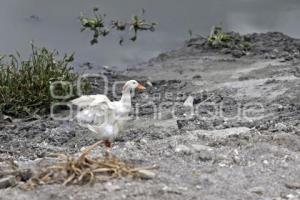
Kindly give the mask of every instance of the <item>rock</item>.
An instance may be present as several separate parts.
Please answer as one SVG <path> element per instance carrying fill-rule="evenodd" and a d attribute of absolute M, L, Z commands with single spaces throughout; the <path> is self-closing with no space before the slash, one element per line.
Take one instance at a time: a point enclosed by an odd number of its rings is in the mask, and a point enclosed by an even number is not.
<path fill-rule="evenodd" d="M 148 141 L 144 138 L 143 137 L 140 141 L 140 143 L 144 145 L 148 144 Z"/>
<path fill-rule="evenodd" d="M 104 188 L 109 192 L 119 191 L 121 189 L 119 185 L 113 184 L 110 182 L 108 182 L 104 184 Z"/>
<path fill-rule="evenodd" d="M 0 114 L 0 123 L 4 123 L 4 122 L 8 123 L 12 123 L 13 121 L 13 119 L 9 116 L 5 115 L 1 113 Z"/>
<path fill-rule="evenodd" d="M 15 177 L 13 176 L 7 176 L 7 177 L 0 179 L 0 189 L 4 189 L 9 187 L 13 187 L 13 186 L 17 185 L 17 181 Z"/>
<path fill-rule="evenodd" d="M 267 160 L 263 160 L 263 164 L 266 165 L 270 164 L 269 163 L 269 161 Z"/>
<path fill-rule="evenodd" d="M 128 148 L 133 148 L 135 146 L 135 142 L 133 141 L 128 141 L 125 143 L 125 147 Z"/>
<path fill-rule="evenodd" d="M 264 84 L 268 85 L 266 84 L 272 84 L 280 82 L 279 80 L 272 78 L 273 79 L 268 79 Z"/>
<path fill-rule="evenodd" d="M 20 170 L 18 174 L 17 174 L 19 177 L 21 181 L 25 182 L 30 179 L 33 175 L 33 173 L 31 169 L 22 169 L 24 170 Z"/>
<path fill-rule="evenodd" d="M 191 78 L 196 79 L 201 79 L 203 77 L 200 75 L 195 75 Z"/>
<path fill-rule="evenodd" d="M 295 134 L 299 136 L 300 136 L 300 130 L 298 129 L 299 130 L 295 130 Z"/>
<path fill-rule="evenodd" d="M 3 120 L 11 123 L 13 122 L 12 118 L 9 116 L 3 115 Z"/>
<path fill-rule="evenodd" d="M 188 107 L 193 107 L 194 98 L 192 96 L 188 96 L 188 97 L 184 103 L 183 106 Z"/>
<path fill-rule="evenodd" d="M 263 187 L 254 187 L 249 190 L 251 193 L 255 193 L 259 195 L 262 195 L 264 192 L 265 191 Z"/>
<path fill-rule="evenodd" d="M 188 147 L 184 145 L 181 144 L 179 145 L 175 148 L 175 152 L 179 153 L 190 154 L 192 153 L 191 149 Z"/>
<path fill-rule="evenodd" d="M 293 72 L 295 77 L 296 77 L 300 78 L 300 67 L 295 67 L 295 70 Z"/>
<path fill-rule="evenodd" d="M 12 160 L 8 160 L 6 161 L 0 162 L 0 172 L 11 171 L 15 171 L 18 167 L 18 165 L 14 162 Z"/>
<path fill-rule="evenodd" d="M 233 57 L 238 58 L 240 58 L 246 54 L 241 50 L 233 50 L 231 53 Z"/>
<path fill-rule="evenodd" d="M 293 56 L 292 55 L 288 55 L 284 57 L 284 61 L 289 61 L 293 60 Z"/>
<path fill-rule="evenodd" d="M 204 145 L 198 144 L 192 144 L 191 146 L 193 151 L 198 154 L 196 155 L 198 159 L 205 162 L 213 159 L 214 157 L 214 155 L 212 151 L 213 149 L 210 147 Z"/>
<path fill-rule="evenodd" d="M 139 178 L 140 177 L 144 179 L 152 179 L 157 175 L 152 171 L 143 169 L 141 169 L 139 170 L 138 171 Z"/>
<path fill-rule="evenodd" d="M 212 174 L 217 172 L 217 168 L 216 167 L 208 166 L 210 167 L 203 168 L 200 173 L 200 175 L 205 173 L 206 174 Z"/>
<path fill-rule="evenodd" d="M 220 139 L 229 138 L 227 137 L 242 135 L 247 133 L 251 130 L 249 128 L 245 127 L 233 127 L 235 128 L 231 128 L 216 130 L 199 130 L 191 131 L 192 133 L 197 135 L 201 138 L 211 138 Z"/>
<path fill-rule="evenodd" d="M 177 123 L 178 129 L 189 130 L 201 129 L 202 130 L 208 130 L 213 129 L 213 126 L 212 121 L 202 118 L 201 119 L 195 118 L 191 118 L 187 119 L 177 120 Z"/>
<path fill-rule="evenodd" d="M 297 194 L 297 196 L 293 194 L 287 194 L 285 197 L 286 199 L 291 200 L 299 200 L 299 196 Z"/>
<path fill-rule="evenodd" d="M 194 150 L 197 152 L 206 151 L 212 151 L 213 149 L 211 147 L 199 144 L 193 144 L 191 145 L 193 149 Z"/>
<path fill-rule="evenodd" d="M 163 120 L 166 120 L 174 118 L 173 117 L 173 113 L 172 112 L 168 112 L 166 111 L 162 113 L 161 114 L 160 118 Z"/>
<path fill-rule="evenodd" d="M 204 162 L 212 160 L 214 156 L 212 152 L 210 151 L 202 151 L 197 154 L 198 159 Z"/>
<path fill-rule="evenodd" d="M 111 68 L 113 67 L 109 66 L 106 65 L 102 67 L 106 70 L 111 70 Z"/>
<path fill-rule="evenodd" d="M 148 80 L 146 83 L 148 86 L 153 87 L 153 84 Z"/>
<path fill-rule="evenodd" d="M 279 123 L 275 124 L 275 129 L 279 131 L 287 131 L 288 130 L 287 126 L 282 123 Z"/>
<path fill-rule="evenodd" d="M 186 126 L 186 120 L 178 120 L 176 121 L 178 129 L 181 129 Z"/>
<path fill-rule="evenodd" d="M 300 182 L 289 182 L 285 184 L 286 187 L 290 189 L 300 189 Z"/>
<path fill-rule="evenodd" d="M 238 78 L 239 81 L 243 81 L 247 80 L 254 79 L 254 77 L 247 75 L 243 75 Z"/>
<path fill-rule="evenodd" d="M 231 53 L 231 49 L 227 48 L 223 48 L 222 50 L 221 48 L 221 53 L 226 54 L 230 54 Z"/>

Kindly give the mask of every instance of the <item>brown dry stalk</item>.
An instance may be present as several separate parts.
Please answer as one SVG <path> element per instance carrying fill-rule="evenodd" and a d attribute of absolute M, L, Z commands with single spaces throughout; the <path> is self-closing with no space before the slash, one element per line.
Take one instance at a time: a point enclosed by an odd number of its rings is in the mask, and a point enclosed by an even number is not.
<path fill-rule="evenodd" d="M 93 157 L 88 157 L 92 149 L 93 149 L 100 143 L 98 142 L 90 147 L 78 157 L 73 157 L 69 155 L 61 154 L 56 154 L 59 161 L 56 164 L 49 166 L 28 180 L 25 184 L 23 188 L 26 189 L 32 189 L 39 185 L 48 184 L 61 184 L 65 185 L 78 184 L 78 185 L 91 184 L 95 183 L 97 181 L 105 181 L 109 180 L 113 178 L 118 178 L 127 176 L 137 178 L 152 178 L 156 175 L 150 170 L 157 169 L 155 166 L 142 168 L 143 167 L 135 167 L 122 161 L 115 157 L 102 159 Z"/>

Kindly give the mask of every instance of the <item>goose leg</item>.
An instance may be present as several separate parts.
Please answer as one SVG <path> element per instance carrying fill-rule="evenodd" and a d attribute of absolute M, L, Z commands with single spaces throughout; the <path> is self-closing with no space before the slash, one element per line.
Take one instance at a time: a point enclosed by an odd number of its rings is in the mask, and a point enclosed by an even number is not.
<path fill-rule="evenodd" d="M 109 158 L 110 153 L 111 143 L 109 140 L 104 140 L 103 143 L 104 141 L 105 151 L 105 158 Z"/>

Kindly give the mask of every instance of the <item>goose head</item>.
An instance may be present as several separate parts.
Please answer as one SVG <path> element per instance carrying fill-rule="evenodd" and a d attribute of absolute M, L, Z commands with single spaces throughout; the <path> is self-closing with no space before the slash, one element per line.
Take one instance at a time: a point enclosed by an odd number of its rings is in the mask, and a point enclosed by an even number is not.
<path fill-rule="evenodd" d="M 131 96 L 135 95 L 134 94 L 134 91 L 137 90 L 145 90 L 145 87 L 139 83 L 135 80 L 130 80 L 128 81 L 127 81 L 123 87 L 121 101 L 125 106 L 125 104 L 129 107 L 131 107 Z"/>
<path fill-rule="evenodd" d="M 130 80 L 128 81 L 124 84 L 122 92 L 125 93 L 130 93 L 131 91 L 140 90 L 142 91 L 145 90 L 145 87 L 139 83 L 135 80 Z"/>

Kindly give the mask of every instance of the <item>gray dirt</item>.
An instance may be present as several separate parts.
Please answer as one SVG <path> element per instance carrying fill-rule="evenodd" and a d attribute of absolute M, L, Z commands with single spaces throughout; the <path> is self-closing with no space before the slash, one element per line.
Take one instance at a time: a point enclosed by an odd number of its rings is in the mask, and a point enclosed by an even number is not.
<path fill-rule="evenodd" d="M 93 186 L 78 186 L 44 185 L 30 191 L 23 191 L 16 186 L 0 189 L 0 200 L 17 199 L 35 200 L 46 199 L 193 199 L 300 199 L 300 78 L 299 41 L 279 33 L 248 34 L 255 48 L 238 59 L 227 49 L 212 49 L 208 47 L 203 38 L 196 38 L 187 42 L 185 46 L 177 50 L 164 53 L 146 63 L 141 64 L 123 72 L 101 71 L 110 78 L 110 87 L 114 81 L 136 79 L 147 85 L 147 80 L 153 84 L 143 93 L 137 93 L 133 101 L 134 109 L 127 129 L 114 142 L 112 153 L 127 162 L 142 166 L 157 165 L 156 177 L 149 180 L 135 180 L 128 178 L 118 179 L 103 183 L 97 183 Z M 47 159 L 47 155 L 52 152 L 66 152 L 72 154 L 80 152 L 81 148 L 92 144 L 96 141 L 87 130 L 79 126 L 72 120 L 54 120 L 49 116 L 44 116 L 39 119 L 23 119 L 3 120 L 0 124 L 0 171 L 6 160 L 16 160 L 15 163 L 25 168 Z M 189 94 L 194 97 L 195 115 L 191 114 L 190 109 L 182 106 Z M 101 92 L 100 83 L 96 81 L 94 93 Z M 94 153 L 97 154 L 103 150 L 100 146 Z M 116 91 L 120 95 L 120 87 Z M 109 97 L 113 97 L 110 90 Z"/>

